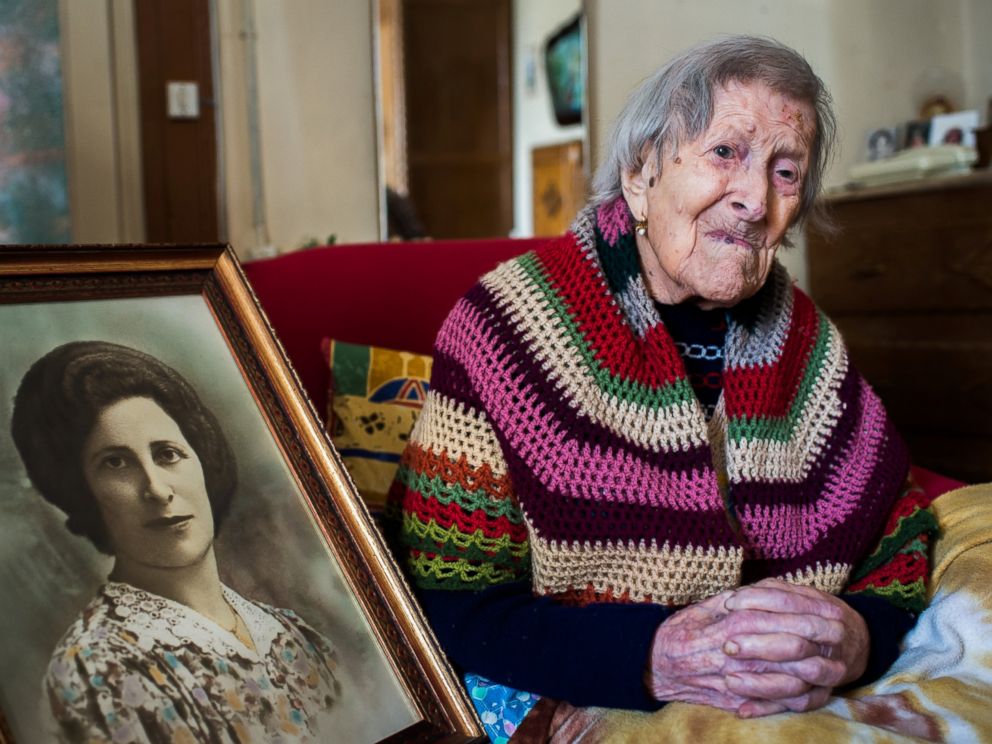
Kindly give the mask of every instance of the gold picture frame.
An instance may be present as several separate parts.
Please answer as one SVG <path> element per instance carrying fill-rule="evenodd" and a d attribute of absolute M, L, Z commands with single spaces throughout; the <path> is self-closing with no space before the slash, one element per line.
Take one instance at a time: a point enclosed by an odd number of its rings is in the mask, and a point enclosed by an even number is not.
<path fill-rule="evenodd" d="M 54 348 L 77 341 L 114 344 L 152 356 L 185 378 L 220 422 L 236 458 L 239 484 L 224 524 L 210 545 L 223 585 L 276 615 L 300 618 L 334 648 L 336 704 L 309 718 L 293 708 L 287 740 L 480 742 L 484 738 L 467 695 L 452 672 L 381 537 L 343 467 L 258 304 L 232 249 L 223 245 L 159 246 L 90 245 L 86 246 L 0 246 L 0 342 L 8 351 L 0 376 L 0 596 L 6 608 L 1 621 L 0 743 L 49 741 L 62 713 L 68 699 L 99 686 L 114 715 L 90 722 L 96 729 L 119 724 L 112 681 L 99 674 L 73 676 L 74 689 L 63 688 L 57 661 L 71 658 L 73 665 L 88 652 L 90 636 L 71 635 L 106 590 L 106 570 L 118 571 L 121 557 L 103 555 L 84 538 L 68 533 L 64 514 L 36 489 L 11 436 L 12 403 L 28 369 Z M 154 722 L 169 703 L 141 699 L 142 715 Z M 218 620 L 202 645 L 232 641 Z M 265 646 L 250 630 L 251 648 L 261 659 Z M 126 707 L 122 717 L 146 720 Z"/>

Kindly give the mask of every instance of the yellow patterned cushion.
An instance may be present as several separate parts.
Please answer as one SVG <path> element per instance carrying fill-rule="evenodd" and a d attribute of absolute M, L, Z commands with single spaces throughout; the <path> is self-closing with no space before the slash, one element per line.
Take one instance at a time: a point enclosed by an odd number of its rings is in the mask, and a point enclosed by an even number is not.
<path fill-rule="evenodd" d="M 432 361 L 431 357 L 413 353 L 324 339 L 322 350 L 330 368 L 328 431 L 359 492 L 373 511 L 381 510 L 407 440 L 424 402 L 429 383 Z"/>

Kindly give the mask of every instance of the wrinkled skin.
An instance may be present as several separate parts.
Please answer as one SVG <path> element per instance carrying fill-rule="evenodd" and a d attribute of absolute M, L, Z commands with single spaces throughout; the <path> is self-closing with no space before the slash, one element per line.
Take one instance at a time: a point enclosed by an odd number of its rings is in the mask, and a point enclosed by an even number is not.
<path fill-rule="evenodd" d="M 633 216 L 647 221 L 647 235 L 636 237 L 644 280 L 653 298 L 668 305 L 690 300 L 705 308 L 733 306 L 758 291 L 768 277 L 776 252 L 800 212 L 803 183 L 810 165 L 810 150 L 815 134 L 815 114 L 810 105 L 778 94 L 763 83 L 731 83 L 714 91 L 712 123 L 693 141 L 681 144 L 677 152 L 664 151 L 661 170 L 650 146 L 645 149 L 641 170 L 621 175 L 623 193 Z"/>
<path fill-rule="evenodd" d="M 869 646 L 868 630 L 862 617 L 838 598 L 809 587 L 796 586 L 776 579 L 766 579 L 753 585 L 721 593 L 675 613 L 659 626 L 654 638 L 647 676 L 648 687 L 657 700 L 706 704 L 733 712 L 746 719 L 786 711 L 812 710 L 824 706 L 833 688 L 856 679 L 864 672 Z"/>

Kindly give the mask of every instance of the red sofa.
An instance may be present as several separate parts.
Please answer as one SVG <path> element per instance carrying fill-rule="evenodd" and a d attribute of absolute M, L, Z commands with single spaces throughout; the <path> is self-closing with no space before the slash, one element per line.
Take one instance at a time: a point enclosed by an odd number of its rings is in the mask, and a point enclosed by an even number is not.
<path fill-rule="evenodd" d="M 405 243 L 374 243 L 319 247 L 243 264 L 244 268 L 260 302 L 294 366 L 307 393 L 322 416 L 326 416 L 328 372 L 319 347 L 324 337 L 430 355 L 434 338 L 449 310 L 479 277 L 503 261 L 545 244 L 547 239 L 446 240 Z"/>
<path fill-rule="evenodd" d="M 319 247 L 245 263 L 244 268 L 263 308 L 321 417 L 326 417 L 329 373 L 320 351 L 321 340 L 326 337 L 349 342 L 430 354 L 435 336 L 443 320 L 458 299 L 482 275 L 499 263 L 547 243 L 545 239 L 440 240 L 405 243 L 374 243 Z M 922 488 L 936 495 L 964 484 L 917 467 L 913 469 Z"/>

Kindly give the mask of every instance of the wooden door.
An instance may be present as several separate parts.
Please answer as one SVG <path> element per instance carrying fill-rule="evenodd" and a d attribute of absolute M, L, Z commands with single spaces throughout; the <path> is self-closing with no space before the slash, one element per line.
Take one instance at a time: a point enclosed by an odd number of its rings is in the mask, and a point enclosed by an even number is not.
<path fill-rule="evenodd" d="M 404 0 L 403 11 L 408 183 L 411 200 L 429 236 L 437 238 L 508 236 L 513 224 L 512 172 L 511 0 Z"/>
<path fill-rule="evenodd" d="M 143 180 L 146 218 L 146 234 L 148 242 L 210 242 L 219 240 L 216 130 L 211 47 L 211 21 L 208 0 L 140 0 L 134 3 L 140 96 Z M 168 113 L 168 82 L 192 83 L 198 86 L 198 116 L 189 117 L 191 98 L 180 100 L 182 112 L 173 104 L 173 116 Z"/>

